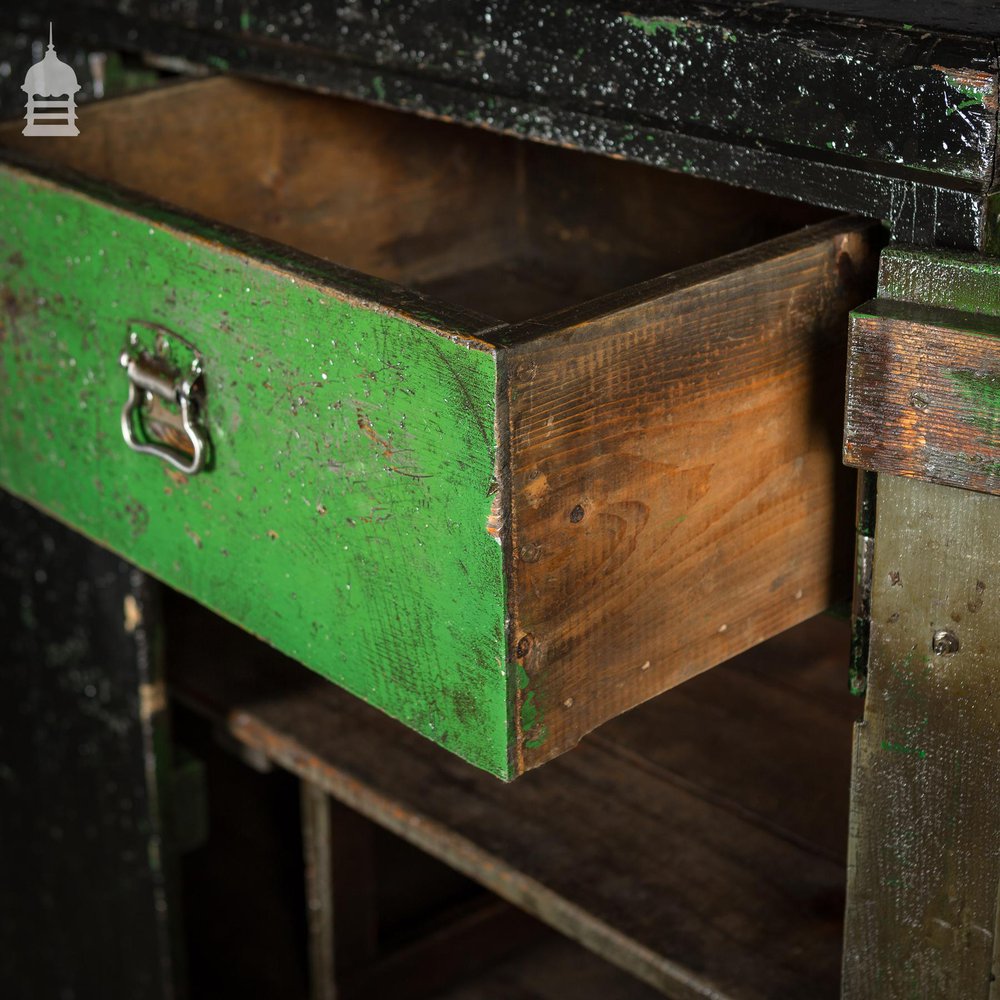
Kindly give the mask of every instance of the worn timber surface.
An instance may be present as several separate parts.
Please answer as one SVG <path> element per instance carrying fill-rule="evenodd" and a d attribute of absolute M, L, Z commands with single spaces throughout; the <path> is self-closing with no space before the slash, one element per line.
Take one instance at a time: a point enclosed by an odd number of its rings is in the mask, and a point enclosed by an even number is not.
<path fill-rule="evenodd" d="M 0 168 L 0 342 L 0 482 L 108 545 L 163 580 L 182 588 L 350 690 L 494 773 L 507 774 L 508 735 L 501 550 L 487 529 L 492 507 L 495 359 L 490 351 L 470 348 L 459 310 L 428 317 L 423 299 L 317 260 L 99 190 L 55 184 L 14 167 Z M 213 470 L 188 479 L 156 459 L 129 452 L 121 438 L 118 415 L 128 389 L 118 359 L 132 318 L 152 322 L 194 343 L 205 357 L 205 418 L 213 450 Z"/>
<path fill-rule="evenodd" d="M 554 939 L 521 951 L 457 986 L 434 996 L 434 1000 L 565 1000 L 569 997 L 575 1000 L 656 1000 L 661 994 L 573 943 L 562 939 Z"/>
<path fill-rule="evenodd" d="M 575 751 L 507 786 L 483 775 L 234 630 L 186 604 L 173 607 L 168 659 L 175 696 L 224 723 L 236 737 L 552 925 L 671 996 L 783 1000 L 834 998 L 838 994 L 851 724 L 859 704 L 846 693 L 843 674 L 849 639 L 848 623 L 821 617 L 611 723 Z"/>
<path fill-rule="evenodd" d="M 996 989 L 997 898 L 1000 885 L 1000 735 L 997 682 L 997 623 L 1000 612 L 996 573 L 1000 552 L 1000 510 L 994 497 L 885 474 L 879 477 L 868 686 L 864 721 L 856 730 L 844 982 L 845 1000 L 908 1000 L 912 998 L 992 998 Z"/>
<path fill-rule="evenodd" d="M 38 12 L 18 4 L 0 9 L 0 29 L 40 37 L 52 17 L 69 44 L 155 53 L 163 64 L 266 77 L 549 142 L 611 154 L 886 219 L 900 239 L 981 248 L 992 240 L 992 221 L 987 211 L 996 149 L 997 65 L 991 16 L 966 4 L 904 5 L 895 14 L 888 3 L 842 5 L 831 12 L 788 5 L 665 0 L 623 6 L 609 3 L 551 4 L 547 0 L 358 2 L 339 5 L 157 0 L 138 6 L 125 0 L 61 0 Z"/>
<path fill-rule="evenodd" d="M 530 768 L 562 752 L 603 721 L 820 611 L 849 592 L 850 523 L 856 489 L 840 462 L 846 312 L 873 286 L 881 232 L 867 223 L 837 220 L 623 292 L 617 297 L 525 325 L 525 339 L 501 358 L 509 388 L 513 656 L 519 675 L 520 770 Z"/>
<path fill-rule="evenodd" d="M 159 588 L 142 573 L 7 494 L 0 491 L 0 674 L 4 687 L 0 726 L 0 991 L 7 1000 L 37 1000 L 42 997 L 101 997 L 110 1000 L 172 1000 L 177 994 L 179 974 L 170 931 L 176 916 L 168 804 L 169 748 L 166 738 L 166 700 L 161 673 Z"/>
<path fill-rule="evenodd" d="M 1000 267 L 995 260 L 957 252 L 923 251 L 903 247 L 886 250 L 880 266 L 879 299 L 855 311 L 852 317 L 845 431 L 845 460 L 855 466 L 993 494 L 1000 494 Z"/>

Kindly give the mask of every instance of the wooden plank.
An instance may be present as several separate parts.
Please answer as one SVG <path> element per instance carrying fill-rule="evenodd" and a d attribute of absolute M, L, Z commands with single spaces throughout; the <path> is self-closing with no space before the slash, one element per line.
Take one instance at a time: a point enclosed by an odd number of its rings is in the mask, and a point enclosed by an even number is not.
<path fill-rule="evenodd" d="M 1000 264 L 994 259 L 961 252 L 890 246 L 883 254 L 879 274 L 879 301 L 862 306 L 853 322 L 845 433 L 845 460 L 858 466 L 991 493 L 998 489 L 996 444 L 993 431 L 996 419 L 994 339 L 1000 329 Z"/>
<path fill-rule="evenodd" d="M 0 131 L 5 146 L 26 155 L 44 150 L 46 166 L 63 166 L 138 192 L 148 192 L 171 205 L 383 279 L 430 292 L 480 315 L 478 328 L 492 324 L 482 314 L 509 321 L 547 313 L 743 248 L 829 217 L 823 210 L 637 164 L 533 144 L 325 96 L 228 77 L 170 83 L 126 100 L 112 100 L 81 110 L 82 135 L 40 145 L 13 125 Z M 469 327 L 467 314 L 452 321 L 455 330 Z M 382 288 L 382 297 L 399 296 L 400 289 Z M 267 143 L 253 141 L 260 130 L 268 135 Z M 491 341 L 501 339 L 502 331 L 490 330 Z M 218 108 L 227 108 L 221 127 Z"/>
<path fill-rule="evenodd" d="M 337 994 L 335 959 L 335 921 L 333 899 L 331 836 L 331 799 L 326 793 L 312 784 L 303 782 L 301 786 L 301 809 L 308 929 L 309 977 L 309 993 L 311 1000 L 336 1000 Z M 361 923 L 370 927 L 370 922 L 363 919 Z"/>
<path fill-rule="evenodd" d="M 495 362 L 492 352 L 468 334 L 469 313 L 441 307 L 405 291 L 271 244 L 262 244 L 156 209 L 148 211 L 104 188 L 96 197 L 5 165 L 0 170 L 0 356 L 0 483 L 269 640 L 325 675 L 495 774 L 509 774 L 502 551 L 488 529 L 493 507 Z M 129 452 L 122 441 L 118 416 L 128 390 L 118 360 L 132 318 L 151 321 L 193 342 L 204 355 L 207 426 L 214 453 L 212 473 L 186 478 L 154 459 Z"/>
<path fill-rule="evenodd" d="M 132 190 L 153 195 L 163 202 L 386 280 L 414 285 L 433 280 L 460 260 L 464 266 L 491 262 L 517 225 L 519 215 L 509 209 L 516 202 L 520 145 L 488 133 L 447 127 L 354 102 L 227 77 L 168 82 L 124 100 L 110 100 L 79 108 L 80 136 L 51 140 L 42 147 L 13 123 L 4 130 L 4 145 Z"/>
<path fill-rule="evenodd" d="M 437 1000 L 442 992 L 505 959 L 511 954 L 554 936 L 548 928 L 518 909 L 490 894 L 483 894 L 441 916 L 429 925 L 416 929 L 411 940 L 385 952 L 366 968 L 359 969 L 344 979 L 338 995 L 350 1000 L 383 1000 L 386 996 L 405 1000 Z"/>
<path fill-rule="evenodd" d="M 844 792 L 850 781 L 850 723 L 860 715 L 861 703 L 847 696 L 843 682 L 848 654 L 848 637 L 844 621 L 825 614 L 741 654 L 736 669 L 723 665 L 604 725 L 582 745 L 592 740 L 637 766 L 653 767 L 712 801 L 724 803 L 790 841 L 804 845 L 838 863 L 843 863 L 847 838 Z M 726 732 L 726 739 L 718 742 L 706 739 L 705 732 Z M 790 759 L 808 760 L 809 767 L 790 768 Z M 777 719 L 774 725 L 762 727 L 760 719 Z M 733 753 L 733 747 L 747 747 L 747 752 Z"/>
<path fill-rule="evenodd" d="M 438 996 L 435 1000 L 566 1000 L 567 996 L 579 1000 L 651 1000 L 662 995 L 574 944 L 564 940 L 552 939 L 522 952 Z"/>
<path fill-rule="evenodd" d="M 312 1000 L 332 1000 L 349 994 L 339 986 L 349 975 L 371 963 L 377 954 L 376 872 L 370 823 L 353 811 L 344 807 L 318 786 L 303 781 L 301 786 L 303 843 L 309 928 L 310 994 Z"/>
<path fill-rule="evenodd" d="M 1000 607 L 995 582 L 1000 550 L 1000 507 L 992 497 L 883 474 L 879 479 L 868 690 L 864 721 L 856 730 L 844 976 L 844 998 L 892 1000 L 914 997 L 993 997 L 1000 865 L 1000 715 L 996 682 Z"/>
<path fill-rule="evenodd" d="M 679 749 L 671 749 L 670 733 L 680 727 L 680 714 L 671 714 L 672 694 L 660 699 L 665 713 L 641 746 L 597 734 L 571 753 L 512 785 L 502 785 L 415 737 L 336 689 L 310 680 L 309 675 L 231 628 L 215 629 L 187 604 L 172 610 L 186 622 L 177 634 L 199 636 L 199 649 L 180 650 L 171 662 L 176 695 L 224 723 L 241 740 L 408 840 L 673 997 L 810 1000 L 838 995 L 844 861 L 830 857 L 830 841 L 816 835 L 818 815 L 846 830 L 846 774 L 825 772 L 830 760 L 849 758 L 850 728 L 858 704 L 846 694 L 841 656 L 826 659 L 821 669 L 799 671 L 809 639 L 797 639 L 790 657 L 783 636 L 766 645 L 748 673 L 762 673 L 761 690 L 804 692 L 745 705 L 745 687 L 707 714 L 686 701 L 676 712 L 702 718 L 700 753 L 692 719 Z M 840 628 L 836 646 L 846 651 L 848 624 L 824 622 L 820 642 L 829 641 L 828 628 Z M 724 760 L 741 761 L 741 778 L 725 782 Z M 717 670 L 738 679 L 744 673 L 738 661 Z M 706 758 L 714 776 L 704 788 L 698 782 Z M 728 697 L 721 681 L 707 701 Z M 711 674 L 688 683 L 686 691 L 712 679 Z M 666 760 L 657 760 L 655 747 L 666 744 Z M 755 762 L 763 777 L 752 783 Z"/>
<path fill-rule="evenodd" d="M 519 669 L 518 769 L 529 769 L 564 751 L 600 723 L 829 606 L 849 585 L 850 519 L 855 487 L 838 462 L 843 408 L 844 338 L 848 310 L 873 287 L 880 232 L 868 223 L 838 220 L 622 293 L 619 297 L 526 325 L 523 340 L 501 358 L 510 440 L 510 543 L 513 562 L 511 654 Z"/>
<path fill-rule="evenodd" d="M 159 632 L 159 589 L 143 574 L 0 491 L 0 653 L 5 690 L 0 729 L 0 973 L 5 998 L 28 1000 L 43 996 L 93 995 L 116 1000 L 169 1000 L 177 995 L 181 975 L 175 932 L 177 889 L 168 797 L 169 751 Z"/>
<path fill-rule="evenodd" d="M 845 434 L 845 461 L 857 467 L 995 494 L 1000 493 L 1000 406 L 998 348 L 1000 341 L 1000 317 L 876 299 L 852 314 Z"/>
<path fill-rule="evenodd" d="M 255 0 L 223 10 L 209 0 L 191 0 L 180 12 L 173 0 L 157 0 L 139 10 L 122 0 L 63 0 L 43 12 L 15 9 L 0 11 L 0 26 L 41 36 L 50 17 L 79 45 L 158 53 L 162 57 L 286 81 L 552 142 L 621 156 L 890 220 L 900 238 L 980 248 L 992 239 L 988 192 L 993 174 L 997 86 L 993 39 L 914 28 L 911 23 L 873 24 L 851 17 L 834 18 L 784 5 L 737 3 L 705 5 L 694 0 L 662 0 L 653 8 L 630 12 L 596 3 L 551 6 L 540 0 L 497 6 L 484 0 L 459 6 L 442 0 L 410 0 L 392 5 L 354 4 L 349 14 L 316 6 L 302 15 L 270 0 Z"/>

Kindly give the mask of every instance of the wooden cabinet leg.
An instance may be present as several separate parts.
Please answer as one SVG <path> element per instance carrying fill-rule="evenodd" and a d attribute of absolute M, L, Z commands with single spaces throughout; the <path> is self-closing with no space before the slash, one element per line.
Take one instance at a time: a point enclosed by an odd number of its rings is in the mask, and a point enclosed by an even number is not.
<path fill-rule="evenodd" d="M 843 994 L 849 1000 L 970 1000 L 995 998 L 994 965 L 1000 868 L 1000 572 L 1000 498 L 889 476 L 879 476 L 872 593 L 870 657 L 865 717 L 856 729 Z"/>
<path fill-rule="evenodd" d="M 164 845 L 165 707 L 158 648 L 159 590 L 152 581 L 122 561 L 0 491 L 0 746 L 0 990 L 6 1000 L 69 996 L 127 1000 L 167 1000 L 177 995 L 176 963 L 172 947 L 169 854 Z"/>

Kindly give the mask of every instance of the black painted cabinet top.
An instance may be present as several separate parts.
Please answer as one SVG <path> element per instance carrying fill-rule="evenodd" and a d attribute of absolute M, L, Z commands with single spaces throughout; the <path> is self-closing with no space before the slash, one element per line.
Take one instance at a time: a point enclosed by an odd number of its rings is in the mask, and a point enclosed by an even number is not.
<path fill-rule="evenodd" d="M 0 4 L 0 28 L 42 36 L 51 17 L 59 32 L 86 46 L 142 51 L 219 70 L 277 79 L 536 139 L 619 156 L 885 219 L 898 240 L 991 250 L 994 211 L 989 210 L 996 163 L 998 94 L 997 54 L 1000 14 L 995 3 L 949 0 L 934 3 L 885 0 L 800 0 L 796 4 L 715 2 L 552 3 L 545 0 L 359 0 L 330 4 L 303 0 L 53 0 L 42 13 Z"/>
<path fill-rule="evenodd" d="M 826 13 L 836 17 L 878 20 L 897 25 L 907 24 L 920 28 L 986 37 L 1000 37 L 1000 9 L 992 0 L 882 0 L 793 0 L 788 7 Z M 728 4 L 724 6 L 754 6 L 750 4 Z"/>

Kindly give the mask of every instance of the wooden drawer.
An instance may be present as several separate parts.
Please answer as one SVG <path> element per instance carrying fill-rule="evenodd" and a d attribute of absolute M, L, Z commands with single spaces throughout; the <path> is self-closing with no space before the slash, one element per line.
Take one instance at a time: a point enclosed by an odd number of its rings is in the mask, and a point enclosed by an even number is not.
<path fill-rule="evenodd" d="M 0 167 L 0 482 L 478 766 L 507 779 L 564 751 L 601 722 L 813 614 L 832 600 L 837 544 L 848 576 L 852 488 L 839 466 L 847 311 L 872 294 L 880 228 L 688 177 L 273 86 L 216 77 L 81 109 L 78 139 L 25 139 L 11 122 Z M 169 362 L 187 373 L 195 349 L 202 365 L 200 417 L 209 442 L 207 468 L 192 476 L 125 446 L 119 422 L 129 383 L 119 356 L 134 333 L 133 355 L 166 337 Z M 187 447 L 173 404 L 154 404 L 132 415 L 136 435 Z"/>

